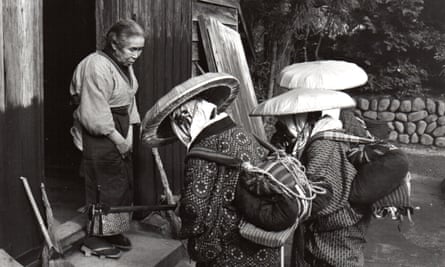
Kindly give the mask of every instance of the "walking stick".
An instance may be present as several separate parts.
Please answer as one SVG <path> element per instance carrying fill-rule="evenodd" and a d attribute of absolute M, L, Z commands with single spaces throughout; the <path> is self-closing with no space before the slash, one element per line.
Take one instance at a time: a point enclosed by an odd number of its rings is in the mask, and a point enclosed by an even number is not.
<path fill-rule="evenodd" d="M 164 191 L 165 197 L 166 195 L 167 204 L 171 205 L 175 205 L 176 204 L 169 186 L 169 184 L 166 173 L 163 166 L 161 158 L 159 152 L 157 148 L 152 148 L 152 153 L 153 155 L 160 174 L 162 184 Z M 167 210 L 167 216 L 169 217 L 172 227 L 174 237 L 178 237 L 180 232 L 181 224 L 180 220 L 176 214 L 171 210 Z"/>

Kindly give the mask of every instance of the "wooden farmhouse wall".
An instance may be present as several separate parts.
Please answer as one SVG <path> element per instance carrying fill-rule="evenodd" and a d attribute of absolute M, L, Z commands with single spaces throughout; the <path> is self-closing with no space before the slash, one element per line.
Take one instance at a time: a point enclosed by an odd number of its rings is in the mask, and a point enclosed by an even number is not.
<path fill-rule="evenodd" d="M 0 247 L 25 266 L 39 257 L 43 243 L 42 236 L 19 177 L 23 176 L 27 177 L 34 195 L 40 205 L 40 184 L 43 180 L 44 164 L 43 67 L 43 17 L 42 0 L 0 0 L 0 93 L 0 182 Z M 95 0 L 96 18 L 96 39 L 98 47 L 107 28 L 120 18 L 133 18 L 143 26 L 147 33 L 147 42 L 142 56 L 134 66 L 140 86 L 137 98 L 140 113 L 142 117 L 156 100 L 176 85 L 191 77 L 193 61 L 199 61 L 205 54 L 193 43 L 198 42 L 197 17 L 201 14 L 210 14 L 236 30 L 238 23 L 237 0 Z M 162 191 L 159 175 L 149 149 L 136 143 L 135 180 L 136 204 L 152 204 L 158 202 Z M 183 162 L 185 151 L 182 145 L 177 144 L 160 149 L 162 159 L 173 190 L 177 194 L 182 184 Z"/>
<path fill-rule="evenodd" d="M 147 36 L 144 50 L 141 56 L 135 64 L 135 71 L 140 85 L 137 99 L 139 111 L 142 118 L 155 101 L 165 94 L 176 85 L 191 77 L 191 44 L 192 0 L 96 0 L 96 27 L 97 45 L 101 44 L 104 33 L 114 22 L 121 18 L 131 18 L 137 21 L 145 29 Z M 158 171 L 151 153 L 151 149 L 136 143 L 135 151 L 137 156 L 135 160 L 135 196 L 137 204 L 154 204 L 158 202 L 163 192 Z M 185 149 L 182 144 L 177 143 L 159 149 L 161 156 L 172 190 L 178 195 L 182 183 Z M 139 137 L 139 132 L 134 134 Z"/>
<path fill-rule="evenodd" d="M 239 0 L 193 0 L 193 13 L 192 20 L 193 18 L 192 29 L 192 75 L 195 76 L 201 74 L 200 68 L 205 71 L 208 71 L 206 60 L 199 31 L 198 18 L 200 16 L 206 16 L 215 18 L 225 25 L 237 30 L 238 30 L 238 17 Z"/>
<path fill-rule="evenodd" d="M 40 254 L 43 243 L 42 235 L 19 176 L 27 177 L 34 196 L 39 204 L 41 203 L 40 184 L 43 180 L 43 65 L 42 0 L 1 0 L 0 6 L 0 149 L 0 247 L 22 264 L 29 264 Z"/>
<path fill-rule="evenodd" d="M 255 118 L 249 117 L 249 112 L 257 105 L 257 101 L 244 47 L 247 47 L 247 52 L 253 51 L 249 41 L 246 26 L 244 22 L 240 5 L 239 0 L 193 0 L 193 29 L 192 58 L 193 62 L 192 71 L 193 75 L 197 75 L 203 72 L 212 71 L 226 72 L 236 77 L 240 82 L 240 92 L 232 105 L 228 108 L 228 112 L 234 120 L 241 125 L 247 130 L 265 139 L 266 135 L 262 119 L 258 117 Z M 238 31 L 244 31 L 245 39 L 243 45 L 243 39 Z"/>

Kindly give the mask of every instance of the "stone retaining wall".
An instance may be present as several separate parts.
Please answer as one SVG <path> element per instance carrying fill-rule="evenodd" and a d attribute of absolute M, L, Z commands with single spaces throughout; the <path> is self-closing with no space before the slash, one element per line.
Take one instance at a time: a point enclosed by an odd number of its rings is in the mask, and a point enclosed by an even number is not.
<path fill-rule="evenodd" d="M 401 100 L 389 97 L 372 98 L 362 97 L 356 97 L 357 107 L 356 111 L 366 118 L 382 120 L 387 122 L 392 131 L 390 135 L 390 140 L 399 142 L 405 144 L 420 144 L 430 146 L 435 146 L 445 148 L 445 102 L 441 100 L 436 100 L 429 98 L 422 98 L 418 97 L 410 99 L 405 99 Z"/>

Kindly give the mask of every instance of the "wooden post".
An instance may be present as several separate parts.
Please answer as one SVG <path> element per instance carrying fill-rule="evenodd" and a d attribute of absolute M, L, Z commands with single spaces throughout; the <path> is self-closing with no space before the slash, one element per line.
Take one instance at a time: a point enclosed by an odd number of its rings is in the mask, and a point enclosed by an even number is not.
<path fill-rule="evenodd" d="M 0 113 L 3 114 L 5 110 L 5 92 L 4 73 L 5 69 L 4 68 L 4 53 L 3 49 L 0 49 Z M 0 1 L 0 36 L 3 36 L 3 3 L 4 2 Z M 0 38 L 0 48 L 4 48 L 4 42 L 3 38 Z M 0 132 L 0 136 L 2 136 L 2 128 L 0 128 Z M 0 118 L 0 127 L 3 125 L 3 124 Z M 2 155 L 0 151 L 0 156 Z M 1 141 L 0 139 L 0 143 L 1 145 Z"/>
<path fill-rule="evenodd" d="M 42 0 L 1 0 L 1 6 L 2 24 L 0 24 L 2 32 L 0 50 L 0 73 L 0 125 L 0 143 L 2 152 L 1 157 L 2 163 L 0 175 L 0 184 L 2 191 L 0 197 L 0 218 L 0 246 L 20 262 L 26 265 L 35 260 L 39 256 L 43 244 L 37 221 L 33 216 L 26 194 L 18 177 L 23 176 L 28 177 L 30 185 L 35 195 L 40 197 L 39 185 L 43 178 L 43 35 L 43 19 Z M 41 206 L 41 202 L 37 203 Z"/>

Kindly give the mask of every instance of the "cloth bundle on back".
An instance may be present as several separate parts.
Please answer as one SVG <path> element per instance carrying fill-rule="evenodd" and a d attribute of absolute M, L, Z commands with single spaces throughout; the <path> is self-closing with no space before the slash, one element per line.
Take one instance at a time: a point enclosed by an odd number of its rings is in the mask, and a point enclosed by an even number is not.
<path fill-rule="evenodd" d="M 237 186 L 234 202 L 243 219 L 240 225 L 240 234 L 245 238 L 259 244 L 270 247 L 281 247 L 300 223 L 309 217 L 311 210 L 311 203 L 317 194 L 324 194 L 325 190 L 309 182 L 304 172 L 304 168 L 297 159 L 280 151 L 267 142 L 256 137 L 259 142 L 272 153 L 254 166 L 250 162 L 221 153 L 200 147 L 195 147 L 188 152 L 187 158 L 199 158 L 240 169 L 241 174 Z"/>
<path fill-rule="evenodd" d="M 358 171 L 358 172 L 352 183 L 349 201 L 354 204 L 363 205 L 372 205 L 373 211 L 377 214 L 381 214 L 382 209 L 389 207 L 396 207 L 401 211 L 399 215 L 406 215 L 409 219 L 412 212 L 412 208 L 409 200 L 410 194 L 409 163 L 405 153 L 393 145 L 382 140 L 365 138 L 347 134 L 341 131 L 325 131 L 317 134 L 311 138 L 311 142 L 319 139 L 323 139 L 358 144 L 348 152 L 348 158 Z"/>

